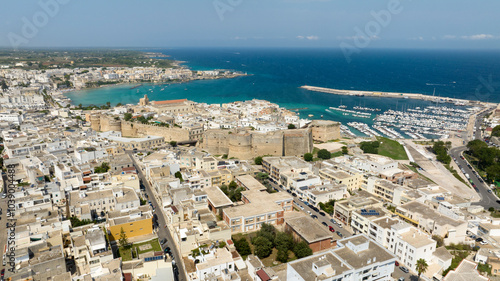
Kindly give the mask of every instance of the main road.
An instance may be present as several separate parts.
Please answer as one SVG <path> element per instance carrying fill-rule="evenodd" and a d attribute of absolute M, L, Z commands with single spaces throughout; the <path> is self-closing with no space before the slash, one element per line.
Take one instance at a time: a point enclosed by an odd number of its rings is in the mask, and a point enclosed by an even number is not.
<path fill-rule="evenodd" d="M 461 158 L 463 152 L 467 150 L 467 146 L 461 146 L 454 148 L 450 149 L 449 153 L 451 157 L 455 159 L 460 168 L 464 170 L 465 174 L 468 174 L 470 180 L 475 187 L 474 188 L 481 198 L 481 200 L 474 204 L 482 206 L 486 209 L 490 207 L 499 208 L 500 204 L 496 201 L 499 200 L 493 192 L 491 192 L 489 188 L 478 175 L 474 169 L 469 164 L 466 160 Z M 475 129 L 472 135 L 474 139 L 482 140 L 481 130 L 481 126 L 483 117 L 493 110 L 492 109 L 486 110 L 478 114 L 475 120 Z"/>
<path fill-rule="evenodd" d="M 175 243 L 172 235 L 170 232 L 168 227 L 166 227 L 166 222 L 163 211 L 162 205 L 158 203 L 154 192 L 149 183 L 146 179 L 140 167 L 137 163 L 134 156 L 132 151 L 126 151 L 126 152 L 132 160 L 137 172 L 140 180 L 140 184 L 144 186 L 149 199 L 154 207 L 155 213 L 159 213 L 157 215 L 159 227 L 156 229 L 158 230 L 157 234 L 160 240 L 167 239 L 168 242 L 164 245 L 162 245 L 162 249 L 169 245 L 174 256 L 175 263 L 177 266 L 179 274 L 178 273 L 177 277 L 174 271 L 174 277 L 179 281 L 183 281 L 187 280 L 185 271 L 183 261 L 176 243 Z"/>

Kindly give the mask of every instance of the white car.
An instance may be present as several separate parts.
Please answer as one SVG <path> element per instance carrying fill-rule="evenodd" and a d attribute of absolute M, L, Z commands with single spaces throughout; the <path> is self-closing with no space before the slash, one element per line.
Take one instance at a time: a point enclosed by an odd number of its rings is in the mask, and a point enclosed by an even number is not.
<path fill-rule="evenodd" d="M 483 240 L 483 241 L 480 242 L 481 245 L 487 245 L 488 243 L 488 242 Z"/>
<path fill-rule="evenodd" d="M 344 227 L 340 224 L 342 223 L 339 223 L 337 224 L 339 228 L 343 228 Z"/>

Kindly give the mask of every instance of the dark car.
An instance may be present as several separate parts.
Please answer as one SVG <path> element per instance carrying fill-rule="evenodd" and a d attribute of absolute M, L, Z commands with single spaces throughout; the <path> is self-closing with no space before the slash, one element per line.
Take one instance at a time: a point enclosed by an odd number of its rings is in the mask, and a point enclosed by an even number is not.
<path fill-rule="evenodd" d="M 401 271 L 403 271 L 405 273 L 409 273 L 409 271 L 406 267 L 402 266 L 400 267 Z"/>
<path fill-rule="evenodd" d="M 167 241 L 167 239 L 163 238 L 160 242 L 161 245 L 165 244 Z"/>
<path fill-rule="evenodd" d="M 5 268 L 1 270 L 1 277 L 4 277 L 5 273 Z"/>
<path fill-rule="evenodd" d="M 321 211 L 322 212 L 319 212 L 320 215 L 325 216 L 327 215 L 325 213 Z"/>
<path fill-rule="evenodd" d="M 297 197 L 297 194 L 296 193 L 292 193 L 293 198 L 294 197 Z"/>
<path fill-rule="evenodd" d="M 474 241 L 479 242 L 483 241 L 483 238 L 480 237 L 478 238 Z"/>
<path fill-rule="evenodd" d="M 170 253 L 171 252 L 171 248 L 170 247 L 166 247 L 164 250 L 164 253 Z"/>
<path fill-rule="evenodd" d="M 322 222 L 322 223 L 324 226 L 328 226 L 328 225 L 326 222 Z"/>
<path fill-rule="evenodd" d="M 336 233 L 338 236 L 342 238 L 343 236 L 343 235 L 340 231 L 336 231 Z"/>
<path fill-rule="evenodd" d="M 310 216 L 314 219 L 318 219 L 319 218 L 315 215 Z"/>

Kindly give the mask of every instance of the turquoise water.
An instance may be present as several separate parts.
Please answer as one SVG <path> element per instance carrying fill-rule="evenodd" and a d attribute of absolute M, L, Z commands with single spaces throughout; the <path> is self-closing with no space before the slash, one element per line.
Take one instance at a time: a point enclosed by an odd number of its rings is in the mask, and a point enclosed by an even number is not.
<path fill-rule="evenodd" d="M 316 119 L 323 115 L 325 119 L 347 122 L 354 121 L 371 123 L 369 119 L 345 116 L 338 112 L 329 113 L 324 110 L 331 106 L 346 105 L 350 108 L 357 105 L 385 109 L 401 109 L 411 107 L 423 107 L 432 103 L 416 100 L 342 96 L 306 91 L 298 88 L 303 85 L 308 85 L 344 89 L 420 93 L 433 95 L 434 90 L 437 96 L 499 102 L 500 78 L 500 51 L 477 51 L 365 50 L 353 56 L 352 62 L 348 63 L 340 51 L 324 49 L 168 49 L 160 51 L 176 60 L 186 61 L 185 65 L 195 70 L 218 69 L 229 69 L 246 72 L 252 75 L 230 79 L 194 81 L 182 84 L 156 85 L 146 84 L 136 89 L 130 89 L 132 85 L 124 85 L 67 93 L 73 104 L 95 104 L 138 103 L 139 99 L 146 93 L 151 100 L 162 100 L 186 98 L 197 102 L 220 103 L 253 99 L 265 99 L 290 109 L 297 108 L 308 108 L 299 112 L 303 118 L 312 113 Z"/>

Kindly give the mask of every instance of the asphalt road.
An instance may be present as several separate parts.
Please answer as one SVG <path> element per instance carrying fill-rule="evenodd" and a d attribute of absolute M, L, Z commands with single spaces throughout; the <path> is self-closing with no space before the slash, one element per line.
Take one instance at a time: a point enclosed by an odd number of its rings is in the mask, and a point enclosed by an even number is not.
<path fill-rule="evenodd" d="M 166 223 L 163 212 L 161 206 L 158 202 L 151 187 L 147 181 L 139 166 L 136 162 L 130 151 L 127 152 L 132 160 L 137 171 L 141 184 L 144 185 L 148 198 L 151 202 L 154 208 L 158 218 L 158 222 L 159 226 L 157 234 L 160 241 L 163 239 L 167 239 L 168 242 L 162 246 L 162 250 L 169 246 L 174 256 L 175 262 L 178 268 L 179 272 L 176 280 L 181 281 L 187 280 L 186 275 L 183 264 L 182 257 L 180 253 L 176 243 L 171 234 L 168 227 L 165 227 Z"/>
<path fill-rule="evenodd" d="M 461 158 L 463 152 L 467 150 L 467 146 L 464 146 L 451 149 L 449 153 L 452 157 L 456 159 L 456 161 L 460 168 L 464 169 L 465 173 L 468 174 L 470 179 L 475 186 L 475 189 L 481 198 L 481 200 L 474 205 L 480 205 L 487 209 L 490 207 L 500 208 L 500 204 L 496 202 L 498 199 L 493 193 L 487 192 L 490 190 L 487 184 L 483 183 L 480 179 L 476 174 L 475 170 L 473 168 L 469 168 L 467 161 Z"/>
<path fill-rule="evenodd" d="M 490 208 L 488 207 L 500 208 L 500 204 L 496 201 L 500 199 L 498 199 L 493 192 L 489 192 L 490 189 L 486 183 L 482 182 L 480 178 L 472 167 L 471 165 L 469 168 L 467 161 L 461 158 L 463 152 L 467 150 L 467 148 L 464 144 L 464 146 L 453 148 L 449 151 L 450 156 L 456 159 L 457 165 L 465 171 L 465 174 L 468 174 L 471 181 L 476 187 L 474 188 L 481 198 L 481 200 L 474 204 L 482 206 L 486 209 Z M 481 127 L 482 122 L 485 115 L 493 110 L 487 110 L 477 115 L 475 122 L 475 129 L 473 133 L 474 139 L 482 140 Z M 464 140 L 465 144 L 469 141 L 468 140 Z"/>

